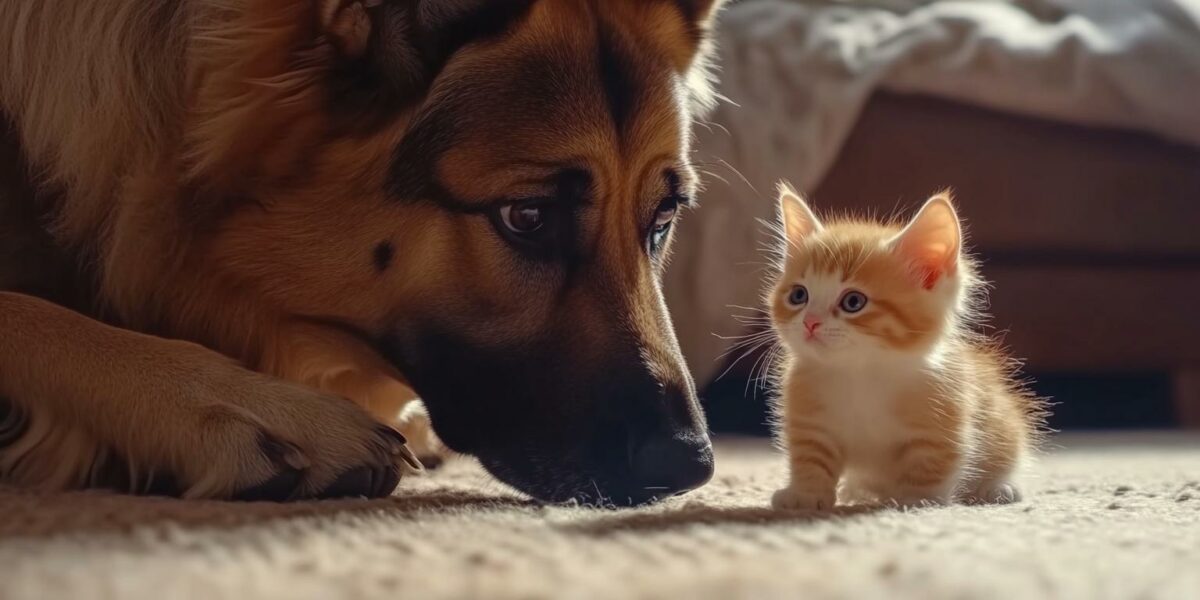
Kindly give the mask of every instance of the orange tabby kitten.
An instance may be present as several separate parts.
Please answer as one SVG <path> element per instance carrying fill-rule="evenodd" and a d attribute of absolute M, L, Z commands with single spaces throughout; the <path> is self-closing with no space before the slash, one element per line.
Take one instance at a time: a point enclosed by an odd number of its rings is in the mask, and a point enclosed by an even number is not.
<path fill-rule="evenodd" d="M 829 510 L 838 499 L 866 498 L 908 505 L 954 501 L 1008 503 L 1021 497 L 1011 478 L 1037 437 L 1041 412 L 1039 402 L 1011 378 L 1007 358 L 986 339 L 972 332 L 973 301 L 982 286 L 972 260 L 963 252 L 960 222 L 948 194 L 934 196 L 905 227 L 845 219 L 824 225 L 792 188 L 782 185 L 779 199 L 786 253 L 782 273 L 768 300 L 773 326 L 787 352 L 780 404 L 780 432 L 790 457 L 790 482 L 772 497 L 775 508 Z"/>

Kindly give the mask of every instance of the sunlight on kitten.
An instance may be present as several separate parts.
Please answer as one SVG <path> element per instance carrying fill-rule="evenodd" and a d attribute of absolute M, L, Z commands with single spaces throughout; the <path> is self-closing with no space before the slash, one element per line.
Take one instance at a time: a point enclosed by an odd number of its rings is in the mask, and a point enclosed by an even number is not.
<path fill-rule="evenodd" d="M 866 220 L 844 219 L 823 223 L 792 188 L 781 184 L 779 200 L 782 269 L 766 302 L 772 325 L 785 351 L 777 412 L 779 438 L 789 454 L 790 482 L 773 496 L 774 508 L 828 511 L 840 500 L 870 500 L 907 506 L 953 502 L 1006 503 L 1021 499 L 1011 476 L 1037 443 L 1044 412 L 1041 402 L 1015 380 L 1012 362 L 995 343 L 974 331 L 983 285 L 972 259 L 963 251 L 962 229 L 949 194 L 931 197 L 907 225 L 883 224 Z"/>

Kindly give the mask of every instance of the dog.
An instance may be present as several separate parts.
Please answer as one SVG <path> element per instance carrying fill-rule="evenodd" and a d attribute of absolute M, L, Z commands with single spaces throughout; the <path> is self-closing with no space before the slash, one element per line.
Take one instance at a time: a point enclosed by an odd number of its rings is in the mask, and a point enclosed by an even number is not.
<path fill-rule="evenodd" d="M 635 505 L 694 489 L 712 477 L 713 459 L 704 417 L 675 337 L 660 286 L 676 216 L 693 202 L 698 180 L 688 160 L 691 124 L 713 99 L 707 67 L 718 0 L 6 0 L 0 7 L 0 115 L 4 122 L 0 181 L 0 480 L 43 489 L 102 487 L 196 498 L 278 500 L 391 494 L 412 458 L 396 419 L 419 396 L 440 441 L 452 450 L 474 456 L 498 479 L 540 500 Z"/>

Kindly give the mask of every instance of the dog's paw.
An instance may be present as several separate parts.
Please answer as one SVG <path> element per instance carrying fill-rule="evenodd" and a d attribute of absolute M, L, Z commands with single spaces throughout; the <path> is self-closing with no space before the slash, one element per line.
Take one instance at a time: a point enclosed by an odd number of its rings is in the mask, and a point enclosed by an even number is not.
<path fill-rule="evenodd" d="M 287 499 L 388 496 L 396 487 L 406 466 L 419 469 L 420 464 L 407 447 L 405 438 L 393 428 L 379 423 L 352 402 L 302 386 L 254 374 L 233 379 L 237 386 L 196 386 L 214 398 L 196 398 L 189 408 L 173 414 L 157 431 L 143 433 L 144 443 L 126 456 L 134 487 L 138 485 L 136 474 L 157 471 L 175 481 L 181 496 L 192 498 L 283 501 Z"/>
<path fill-rule="evenodd" d="M 293 495 L 298 498 L 381 497 L 389 495 L 396 488 L 403 473 L 421 470 L 421 464 L 408 446 L 405 436 L 391 427 L 378 422 L 360 407 L 345 399 L 326 395 L 306 387 L 272 380 L 273 393 L 262 397 L 251 408 L 280 438 L 293 444 L 304 456 L 306 464 L 302 470 L 302 477 Z"/>
<path fill-rule="evenodd" d="M 377 425 L 360 444 L 351 444 L 367 450 L 345 460 L 336 460 L 319 453 L 314 461 L 316 467 L 307 473 L 305 490 L 301 493 L 306 497 L 325 498 L 355 497 L 359 496 L 373 498 L 388 496 L 395 490 L 404 472 L 416 472 L 421 470 L 421 464 L 408 447 L 402 434 L 387 425 Z M 333 480 L 323 484 L 331 475 Z"/>
<path fill-rule="evenodd" d="M 249 411 L 226 403 L 214 403 L 197 412 L 194 436 L 187 445 L 177 450 L 176 458 L 166 474 L 162 472 L 150 461 L 134 455 L 128 458 L 129 484 L 137 491 L 157 480 L 158 491 L 167 491 L 161 486 L 164 478 L 186 498 L 226 498 L 251 501 L 283 501 L 295 495 L 311 462 L 307 456 L 298 446 L 282 437 Z M 147 483 L 139 482 L 139 473 L 149 478 Z"/>
<path fill-rule="evenodd" d="M 397 427 L 408 441 L 408 446 L 426 469 L 436 469 L 453 456 L 453 452 L 442 443 L 433 430 L 428 411 L 419 399 L 411 402 L 405 407 L 397 421 Z"/>
<path fill-rule="evenodd" d="M 1022 501 L 1023 496 L 1019 489 L 1012 482 L 1002 481 L 982 483 L 960 494 L 961 501 L 967 504 L 1008 504 Z"/>
<path fill-rule="evenodd" d="M 778 510 L 811 511 L 822 512 L 832 510 L 836 503 L 836 492 L 833 488 L 828 489 L 814 490 L 804 489 L 794 486 L 789 486 L 776 491 L 772 497 L 771 504 L 773 508 Z"/>

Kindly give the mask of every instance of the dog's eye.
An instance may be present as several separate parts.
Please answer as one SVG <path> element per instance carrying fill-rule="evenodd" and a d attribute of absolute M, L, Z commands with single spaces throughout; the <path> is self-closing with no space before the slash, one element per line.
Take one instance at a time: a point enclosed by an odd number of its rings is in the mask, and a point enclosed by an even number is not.
<path fill-rule="evenodd" d="M 560 217 L 554 199 L 542 198 L 521 200 L 498 206 L 490 211 L 489 218 L 494 228 L 503 239 L 519 250 L 538 253 L 543 257 L 549 257 L 546 253 L 551 252 L 554 245 L 556 233 L 561 227 Z"/>
<path fill-rule="evenodd" d="M 654 229 L 656 233 L 664 232 L 672 223 L 678 211 L 678 201 L 674 198 L 670 198 L 662 202 L 657 210 Z"/>
<path fill-rule="evenodd" d="M 542 203 L 532 202 L 517 203 L 505 205 L 500 208 L 500 217 L 503 224 L 512 233 L 523 236 L 527 236 L 541 230 L 545 225 L 545 208 Z"/>
<path fill-rule="evenodd" d="M 677 197 L 672 196 L 662 201 L 656 210 L 655 219 L 651 231 L 651 243 L 652 247 L 658 247 L 668 232 L 678 212 L 679 205 L 679 201 Z"/>

